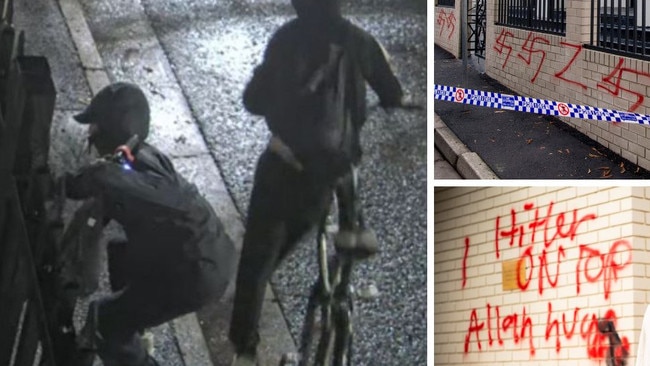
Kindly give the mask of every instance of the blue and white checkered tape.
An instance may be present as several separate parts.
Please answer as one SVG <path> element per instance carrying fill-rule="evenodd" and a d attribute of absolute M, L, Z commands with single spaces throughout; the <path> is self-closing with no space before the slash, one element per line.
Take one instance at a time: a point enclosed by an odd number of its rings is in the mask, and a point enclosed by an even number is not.
<path fill-rule="evenodd" d="M 609 109 L 540 99 L 462 88 L 440 85 L 435 84 L 434 89 L 434 98 L 439 100 L 455 102 L 499 109 L 519 111 L 531 113 L 604 121 L 644 124 L 650 124 L 650 116 L 640 114 Z"/>

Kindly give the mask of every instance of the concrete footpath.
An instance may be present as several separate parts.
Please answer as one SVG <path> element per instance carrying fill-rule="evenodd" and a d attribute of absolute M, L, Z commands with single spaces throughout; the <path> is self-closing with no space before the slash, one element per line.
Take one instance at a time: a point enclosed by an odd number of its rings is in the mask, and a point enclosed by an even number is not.
<path fill-rule="evenodd" d="M 57 99 L 51 137 L 51 169 L 55 175 L 70 171 L 87 162 L 84 128 L 73 121 L 72 116 L 82 110 L 94 94 L 112 81 L 107 73 L 87 23 L 79 0 L 42 0 L 38 1 L 15 1 L 14 27 L 25 32 L 25 54 L 48 57 L 57 93 Z M 195 184 L 213 206 L 239 251 L 244 231 L 241 218 L 225 186 L 219 170 L 206 145 L 204 136 L 195 122 L 182 92 L 156 39 L 147 24 L 139 24 L 138 46 L 148 50 L 151 66 L 145 72 L 148 78 L 155 78 L 165 89 L 146 90 L 152 109 L 152 134 L 148 140 L 154 145 L 162 147 L 170 156 L 178 171 Z M 196 314 L 189 314 L 154 329 L 155 355 L 162 365 L 184 365 L 189 366 L 228 365 L 232 359 L 232 350 L 226 336 L 234 288 L 234 278 L 224 298 L 210 306 L 219 310 L 224 315 L 210 326 L 220 328 L 209 333 L 218 335 L 206 340 Z M 269 286 L 260 332 L 263 340 L 260 349 L 264 354 L 265 364 L 277 365 L 282 353 L 294 350 L 295 346 L 287 328 L 282 312 Z"/>
<path fill-rule="evenodd" d="M 434 111 L 434 134 L 435 156 L 434 179 L 499 179 L 498 177 L 476 153 L 471 151 L 441 119 Z"/>
<path fill-rule="evenodd" d="M 436 100 L 434 104 L 435 122 L 435 145 L 450 163 L 460 171 L 468 169 L 472 172 L 466 178 L 488 179 L 494 175 L 500 179 L 641 179 L 650 178 L 650 173 L 604 147 L 558 119 L 548 116 Z M 471 64 L 463 71 L 463 62 L 435 45 L 434 50 L 434 84 L 461 87 L 484 91 L 508 94 L 517 94 L 479 71 Z M 610 124 L 609 129 L 614 133 L 619 133 L 624 126 Z M 599 121 L 591 121 L 587 123 L 608 123 Z M 487 175 L 482 175 L 474 171 L 483 171 Z"/>

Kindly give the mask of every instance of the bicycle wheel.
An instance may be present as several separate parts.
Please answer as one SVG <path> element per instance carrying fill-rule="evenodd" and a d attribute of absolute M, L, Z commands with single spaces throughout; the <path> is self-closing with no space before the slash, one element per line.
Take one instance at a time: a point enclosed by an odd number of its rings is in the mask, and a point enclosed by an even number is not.
<path fill-rule="evenodd" d="M 353 262 L 352 257 L 337 255 L 328 263 L 329 275 L 329 288 L 328 297 L 321 304 L 321 331 L 315 365 L 322 366 L 341 366 L 351 364 L 352 348 L 352 328 L 351 321 L 353 306 L 352 296 L 349 285 Z"/>
<path fill-rule="evenodd" d="M 351 258 L 342 257 L 337 270 L 340 272 L 340 280 L 335 293 L 335 300 L 332 307 L 335 326 L 335 332 L 333 356 L 333 365 L 338 366 L 351 365 L 352 359 L 352 347 L 353 331 L 352 327 L 353 299 L 349 285 L 353 262 Z"/>
<path fill-rule="evenodd" d="M 317 318 L 317 309 L 321 300 L 322 292 L 320 281 L 319 280 L 312 288 L 308 301 L 305 317 L 301 334 L 301 342 L 299 346 L 299 366 L 305 366 L 309 365 L 311 356 L 316 353 L 316 346 L 319 342 L 320 338 L 320 334 L 318 334 L 317 327 L 320 323 L 320 318 Z"/>
<path fill-rule="evenodd" d="M 336 266 L 334 257 L 329 255 L 334 249 L 334 238 L 338 230 L 338 206 L 334 193 L 330 208 L 320 221 L 318 228 L 317 238 L 319 273 L 319 277 L 317 281 L 312 287 L 308 301 L 299 346 L 299 365 L 303 366 L 314 365 L 331 365 L 335 331 L 332 306 L 334 291 L 336 287 Z"/>

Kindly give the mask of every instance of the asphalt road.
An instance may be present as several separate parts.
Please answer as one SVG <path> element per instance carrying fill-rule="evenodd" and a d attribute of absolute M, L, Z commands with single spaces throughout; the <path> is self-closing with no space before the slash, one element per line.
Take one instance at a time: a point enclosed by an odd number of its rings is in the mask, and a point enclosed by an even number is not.
<path fill-rule="evenodd" d="M 144 86 L 152 97 L 151 102 L 173 110 L 153 115 L 154 119 L 164 120 L 177 109 L 175 101 L 185 98 L 191 118 L 187 120 L 169 120 L 169 124 L 184 126 L 196 124 L 219 168 L 228 189 L 241 215 L 245 218 L 256 161 L 268 139 L 268 132 L 263 120 L 247 113 L 241 103 L 242 91 L 255 65 L 259 63 L 267 41 L 274 30 L 294 15 L 288 1 L 272 0 L 197 1 L 191 0 L 82 0 L 90 28 L 108 72 L 114 80 L 133 80 Z M 376 230 L 382 246 L 382 254 L 357 267 L 355 282 L 360 289 L 374 283 L 381 293 L 379 298 L 357 304 L 355 320 L 355 365 L 426 365 L 426 134 L 426 111 L 394 111 L 389 113 L 373 107 L 363 135 L 365 154 L 361 175 L 363 200 L 368 223 Z M 345 12 L 353 22 L 368 30 L 380 40 L 391 55 L 399 78 L 418 101 L 426 101 L 426 1 L 365 0 L 346 6 Z M 316 276 L 314 242 L 308 238 L 279 270 L 271 281 L 293 334 L 296 338 L 300 328 L 308 289 Z M 178 134 L 174 141 L 180 145 L 184 144 L 183 129 L 179 126 Z M 197 152 L 187 145 L 187 157 Z M 148 31 L 154 32 L 157 43 L 151 41 Z M 369 103 L 376 103 L 376 97 L 371 93 Z M 142 61 L 166 59 L 167 63 Z M 172 81 L 180 86 L 180 91 L 171 86 Z M 217 321 L 212 326 L 225 326 Z"/>

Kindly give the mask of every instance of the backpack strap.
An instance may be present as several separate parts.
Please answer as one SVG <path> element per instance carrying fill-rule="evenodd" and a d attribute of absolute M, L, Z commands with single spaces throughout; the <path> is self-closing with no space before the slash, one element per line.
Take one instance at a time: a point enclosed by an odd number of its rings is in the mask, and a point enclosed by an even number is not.
<path fill-rule="evenodd" d="M 343 47 L 332 42 L 329 46 L 329 53 L 328 62 L 322 65 L 317 69 L 314 72 L 308 80 L 301 93 L 303 94 L 316 92 L 322 84 L 329 80 L 333 79 L 334 75 L 333 74 L 338 71 L 339 62 L 343 54 Z"/>

